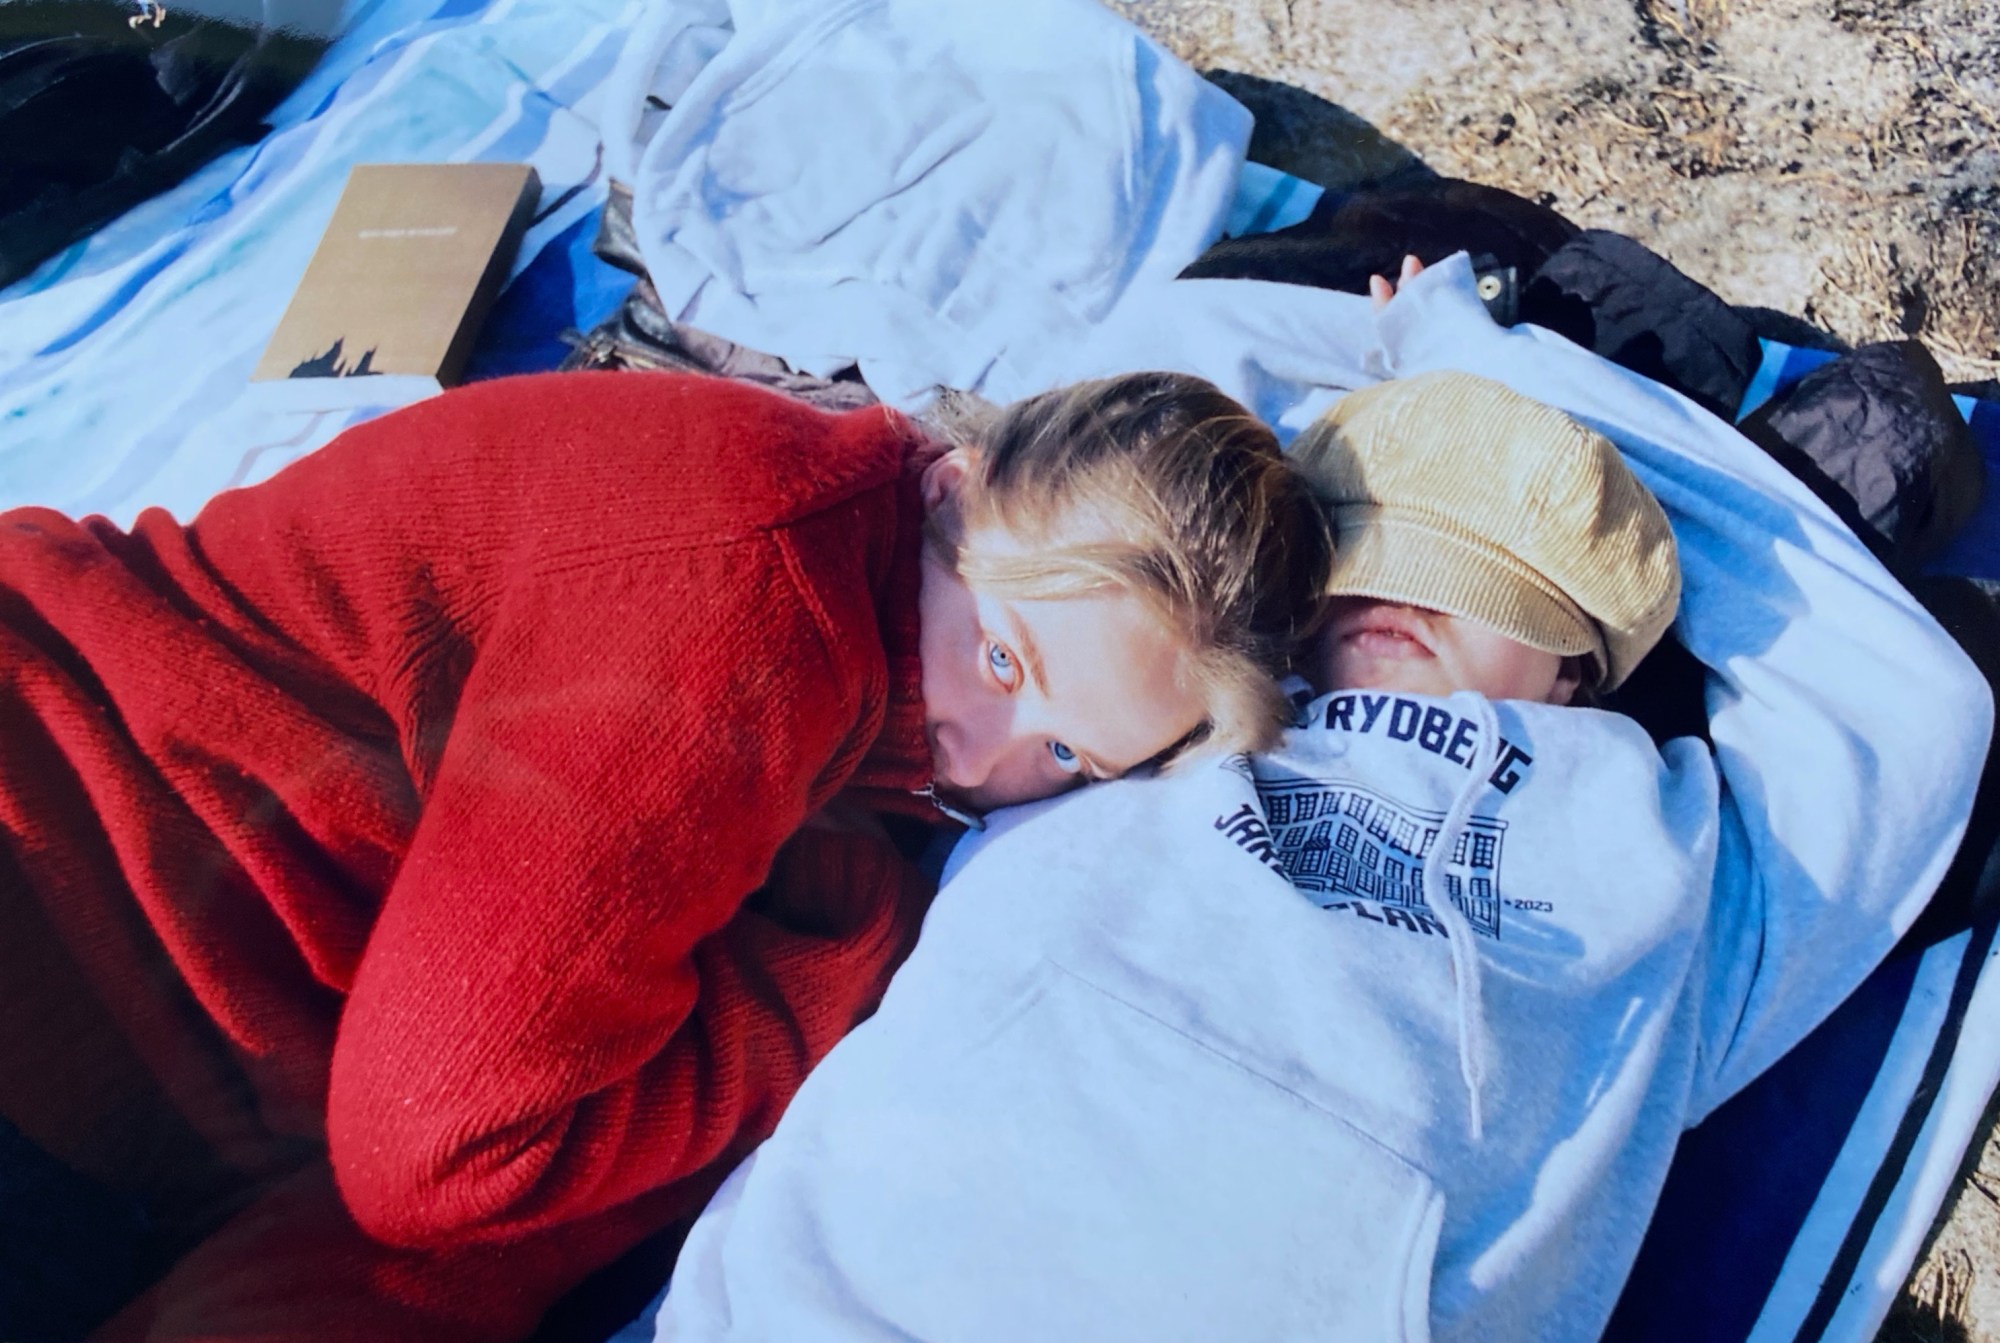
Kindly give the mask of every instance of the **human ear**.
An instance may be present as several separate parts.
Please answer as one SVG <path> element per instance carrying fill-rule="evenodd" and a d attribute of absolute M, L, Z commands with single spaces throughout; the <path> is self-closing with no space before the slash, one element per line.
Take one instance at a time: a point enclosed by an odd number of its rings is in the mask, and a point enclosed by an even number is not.
<path fill-rule="evenodd" d="M 1580 654 L 1563 657 L 1548 698 L 1549 703 L 1560 706 L 1572 706 L 1578 702 L 1578 693 L 1585 681 L 1588 664 L 1586 658 Z"/>
<path fill-rule="evenodd" d="M 973 449 L 958 447 L 950 450 L 932 462 L 924 469 L 921 481 L 921 499 L 926 513 L 934 512 L 957 492 L 971 471 L 973 464 Z"/>

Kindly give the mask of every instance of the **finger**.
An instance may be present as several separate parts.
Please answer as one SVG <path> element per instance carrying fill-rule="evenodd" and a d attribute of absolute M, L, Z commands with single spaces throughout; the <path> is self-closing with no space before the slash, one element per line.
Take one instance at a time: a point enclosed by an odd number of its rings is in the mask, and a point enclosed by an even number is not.
<path fill-rule="evenodd" d="M 1387 279 L 1379 275 L 1371 275 L 1369 279 L 1369 292 L 1375 306 L 1379 308 L 1388 303 L 1394 294 L 1394 288 Z"/>
<path fill-rule="evenodd" d="M 1402 263 L 1400 280 L 1407 281 L 1413 278 L 1423 270 L 1423 264 L 1419 257 L 1413 255 L 1406 255 Z"/>

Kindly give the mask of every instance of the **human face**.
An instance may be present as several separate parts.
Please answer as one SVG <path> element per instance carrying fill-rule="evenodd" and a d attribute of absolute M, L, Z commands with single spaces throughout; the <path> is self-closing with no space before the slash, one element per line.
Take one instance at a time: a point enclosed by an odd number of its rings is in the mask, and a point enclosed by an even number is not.
<path fill-rule="evenodd" d="M 927 728 L 939 789 L 977 812 L 1047 797 L 1094 779 L 1116 777 L 1158 755 L 1201 724 L 1206 704 L 1184 681 L 1185 653 L 1178 638 L 1137 597 L 1121 592 L 1048 600 L 1010 599 L 973 589 L 926 547 L 920 597 L 922 682 Z M 968 544 L 994 544 L 991 535 L 968 539 Z"/>
<path fill-rule="evenodd" d="M 1581 661 L 1527 646 L 1480 622 L 1414 606 L 1361 597 L 1330 597 L 1323 631 L 1315 646 L 1310 671 L 1316 690 L 1367 689 L 1445 696 L 1461 690 L 1475 691 L 1489 698 L 1569 704 L 1581 680 Z"/>

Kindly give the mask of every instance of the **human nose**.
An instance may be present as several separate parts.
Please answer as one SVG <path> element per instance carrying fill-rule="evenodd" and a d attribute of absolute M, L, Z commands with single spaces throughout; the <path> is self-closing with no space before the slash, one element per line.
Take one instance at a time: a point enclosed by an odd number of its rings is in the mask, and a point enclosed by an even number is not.
<path fill-rule="evenodd" d="M 940 728 L 939 737 L 944 748 L 946 783 L 963 791 L 977 789 L 988 782 L 1004 762 L 1011 739 L 1012 710 L 1004 702 L 985 706 L 977 713 L 961 717 L 957 722 Z"/>

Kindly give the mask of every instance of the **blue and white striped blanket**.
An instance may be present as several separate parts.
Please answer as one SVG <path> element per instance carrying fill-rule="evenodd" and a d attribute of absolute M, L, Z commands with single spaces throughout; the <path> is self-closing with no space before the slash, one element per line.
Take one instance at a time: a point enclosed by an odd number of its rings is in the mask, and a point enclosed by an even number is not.
<path fill-rule="evenodd" d="M 1995 921 L 1991 919 L 1922 952 L 1895 954 L 1814 1035 L 1683 1139 L 1646 1244 L 1608 1336 L 1624 1343 L 1676 1343 L 1689 1339 L 1746 1340 L 1750 1343 L 1862 1343 L 1872 1339 L 1910 1272 L 1970 1145 L 1979 1140 L 1986 1106 L 2000 1078 L 2000 967 Z M 1931 572 L 2000 579 L 2000 491 L 1990 491 L 1972 521 L 1931 566 Z M 1762 361 L 1739 409 L 1739 420 L 1836 356 L 1765 341 Z M 1993 480 L 2000 471 L 2000 403 L 1957 397 Z"/>
<path fill-rule="evenodd" d="M 0 506 L 32 502 L 128 522 L 144 504 L 161 504 L 186 517 L 220 489 L 264 478 L 379 407 L 334 411 L 291 409 L 281 384 L 250 384 L 248 376 L 291 295 L 355 162 L 504 161 L 533 163 L 543 182 L 542 204 L 521 251 L 519 265 L 588 247 L 589 217 L 602 203 L 606 185 L 592 99 L 609 72 L 641 0 L 352 0 L 340 40 L 270 119 L 275 130 L 258 144 L 223 156 L 172 191 L 142 205 L 0 294 Z M 563 281 L 586 321 L 608 309 L 629 279 L 611 288 L 573 264 Z M 490 352 L 499 367 L 547 361 L 546 336 L 539 346 Z M 552 259 L 535 279 L 545 298 Z"/>

